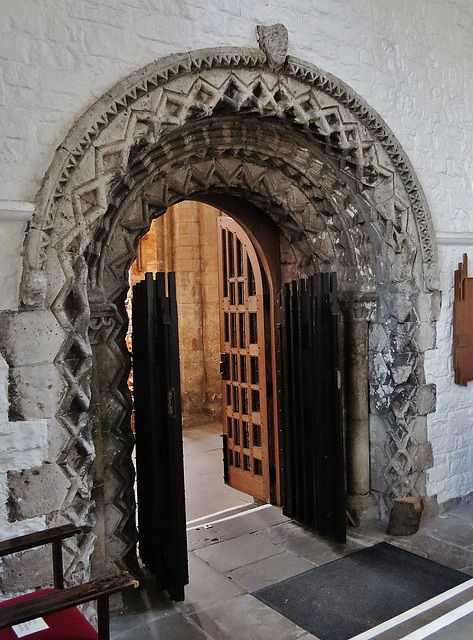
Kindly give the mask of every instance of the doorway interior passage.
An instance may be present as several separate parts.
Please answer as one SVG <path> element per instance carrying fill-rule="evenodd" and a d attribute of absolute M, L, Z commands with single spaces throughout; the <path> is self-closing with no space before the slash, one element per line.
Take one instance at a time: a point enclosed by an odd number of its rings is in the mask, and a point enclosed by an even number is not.
<path fill-rule="evenodd" d="M 184 470 L 185 476 L 186 510 L 186 518 L 188 531 L 209 522 L 232 519 L 247 510 L 256 507 L 252 497 L 235 489 L 224 483 L 221 441 L 221 422 L 208 422 L 198 425 L 192 424 L 183 430 Z"/>
<path fill-rule="evenodd" d="M 233 515 L 253 504 L 253 498 L 225 484 L 223 478 L 221 422 L 210 422 L 199 426 L 189 426 L 183 430 L 184 465 L 185 473 L 187 526 L 190 527 L 195 524 Z"/>

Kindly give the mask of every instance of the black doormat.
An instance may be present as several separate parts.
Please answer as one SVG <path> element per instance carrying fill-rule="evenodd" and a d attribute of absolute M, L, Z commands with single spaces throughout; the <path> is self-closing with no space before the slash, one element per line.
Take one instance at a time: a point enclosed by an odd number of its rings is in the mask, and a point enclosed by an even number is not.
<path fill-rule="evenodd" d="M 322 640 L 346 640 L 374 627 L 443 592 L 470 579 L 471 576 L 385 543 L 380 543 L 330 563 L 315 568 L 253 593 L 258 599 Z"/>

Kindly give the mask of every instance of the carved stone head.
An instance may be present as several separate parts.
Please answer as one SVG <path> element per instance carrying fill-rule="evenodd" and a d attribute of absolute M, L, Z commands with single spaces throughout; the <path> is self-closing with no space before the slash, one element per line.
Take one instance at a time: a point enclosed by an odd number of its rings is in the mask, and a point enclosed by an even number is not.
<path fill-rule="evenodd" d="M 283 24 L 277 24 L 270 26 L 257 25 L 257 36 L 260 49 L 265 53 L 269 66 L 275 70 L 279 69 L 284 63 L 286 59 L 288 47 L 288 32 L 286 28 Z"/>

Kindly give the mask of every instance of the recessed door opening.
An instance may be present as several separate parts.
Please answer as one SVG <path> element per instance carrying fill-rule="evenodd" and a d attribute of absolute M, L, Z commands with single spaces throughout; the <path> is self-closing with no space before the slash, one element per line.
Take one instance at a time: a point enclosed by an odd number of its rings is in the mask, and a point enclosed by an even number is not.
<path fill-rule="evenodd" d="M 343 474 L 341 428 L 339 407 L 336 278 L 332 273 L 330 288 L 326 288 L 327 273 L 287 284 L 278 308 L 272 270 L 280 282 L 279 243 L 263 242 L 264 252 L 258 238 L 265 223 L 258 219 L 253 229 L 242 211 L 244 204 L 236 205 L 240 224 L 234 218 L 207 204 L 187 201 L 174 206 L 152 224 L 151 230 L 142 240 L 129 276 L 133 287 L 133 387 L 135 411 L 138 523 L 141 558 L 158 580 L 158 586 L 177 600 L 183 599 L 187 575 L 186 532 L 208 524 L 213 519 L 231 519 L 250 509 L 283 502 L 284 514 L 327 534 L 344 540 Z M 333 481 L 323 483 L 325 460 L 337 467 Z M 323 387 L 326 398 L 333 394 L 332 409 L 321 413 Z M 293 403 L 304 411 L 295 423 Z M 298 393 L 311 388 L 298 403 Z M 286 358 L 285 366 L 275 369 Z"/>
<path fill-rule="evenodd" d="M 268 337 L 265 331 L 265 318 L 263 276 L 255 250 L 241 227 L 223 212 L 203 203 L 185 202 L 170 208 L 165 215 L 154 221 L 149 232 L 141 240 L 136 259 L 130 270 L 130 285 L 140 284 L 141 297 L 147 297 L 145 308 L 133 302 L 130 289 L 128 308 L 133 308 L 133 331 L 149 331 L 149 320 L 135 318 L 135 314 L 149 314 L 156 305 L 164 315 L 159 322 L 166 323 L 164 307 L 170 294 L 171 281 L 166 285 L 165 273 L 174 273 L 179 339 L 179 360 L 171 366 L 178 367 L 180 374 L 179 402 L 174 385 L 171 393 L 173 407 L 181 406 L 182 412 L 186 514 L 188 527 L 220 516 L 232 518 L 254 505 L 254 500 L 268 502 L 277 491 L 270 489 L 268 420 L 266 384 Z M 145 422 L 155 412 L 157 437 L 146 424 L 148 441 L 140 446 L 143 436 L 137 433 L 138 510 L 138 524 L 140 532 L 140 555 L 145 563 L 165 572 L 162 565 L 146 547 L 154 544 L 149 512 L 154 509 L 161 514 L 154 517 L 156 526 L 166 514 L 162 505 L 154 504 L 152 483 L 164 484 L 170 491 L 175 489 L 172 478 L 164 478 L 163 473 L 156 470 L 151 452 L 157 457 L 175 454 L 176 450 L 160 431 L 172 412 L 160 406 L 169 401 L 169 397 L 157 402 L 156 409 L 145 396 Z M 146 364 L 145 378 L 130 374 L 130 389 L 136 398 L 144 393 L 136 385 L 159 384 L 166 372 L 155 370 L 159 348 L 164 354 L 170 347 L 161 345 Z M 148 352 L 156 339 L 149 335 L 141 351 Z M 233 366 L 227 377 L 221 367 L 226 359 Z M 172 475 L 177 464 L 176 458 L 164 473 Z M 145 395 L 153 395 L 153 386 L 148 386 Z M 178 589 L 175 594 L 179 600 L 183 593 Z M 148 300 L 149 289 L 156 290 Z M 235 325 L 230 331 L 230 316 Z M 153 280 L 154 273 L 163 275 Z M 228 280 L 223 284 L 224 271 Z"/>
<path fill-rule="evenodd" d="M 130 282 L 132 286 L 144 278 L 146 272 L 175 272 L 179 327 L 180 373 L 185 460 L 187 520 L 196 518 L 257 499 L 268 500 L 259 487 L 245 486 L 232 479 L 224 485 L 224 471 L 228 462 L 228 445 L 223 448 L 222 436 L 228 435 L 227 424 L 226 394 L 222 394 L 220 362 L 225 336 L 221 334 L 222 301 L 218 284 L 222 250 L 218 239 L 221 225 L 217 230 L 218 220 L 226 220 L 241 229 L 232 219 L 211 206 L 196 202 L 186 201 L 170 208 L 164 216 L 153 221 L 150 231 L 141 239 L 136 259 L 130 270 Z M 243 304 L 247 288 L 250 304 L 253 296 L 255 311 L 247 310 L 246 321 L 244 315 L 239 318 L 239 342 L 243 332 L 248 335 L 248 357 L 232 355 L 234 367 L 232 378 L 234 384 L 243 382 L 244 390 L 234 387 L 232 400 L 236 399 L 239 410 L 232 417 L 232 437 L 238 420 L 238 431 L 230 445 L 237 448 L 241 471 L 252 471 L 259 481 L 263 476 L 263 466 L 261 452 L 255 461 L 249 459 L 249 444 L 259 450 L 267 438 L 259 423 L 260 405 L 265 409 L 264 384 L 259 382 L 259 367 L 264 366 L 264 346 L 261 350 L 261 365 L 258 356 L 256 309 L 255 277 L 251 272 L 248 286 L 240 273 L 239 282 L 232 281 L 231 286 L 239 297 L 235 302 Z M 241 255 L 243 245 L 238 241 L 236 258 L 246 261 L 245 271 L 252 268 L 247 248 Z M 242 381 L 236 373 L 235 357 L 240 362 Z M 259 339 L 264 341 L 263 319 L 260 320 Z M 261 274 L 258 275 L 259 299 L 262 303 Z M 131 310 L 131 288 L 127 307 Z M 224 418 L 222 422 L 222 396 L 224 400 Z M 133 377 L 131 373 L 130 386 L 133 393 Z M 131 347 L 131 333 L 127 340 Z M 254 249 L 251 255 L 255 262 Z"/>

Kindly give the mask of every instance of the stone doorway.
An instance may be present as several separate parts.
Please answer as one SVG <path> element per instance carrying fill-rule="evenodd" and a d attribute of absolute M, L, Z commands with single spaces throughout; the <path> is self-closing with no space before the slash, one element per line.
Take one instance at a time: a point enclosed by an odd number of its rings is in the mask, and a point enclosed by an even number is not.
<path fill-rule="evenodd" d="M 280 236 L 283 279 L 336 269 L 345 313 L 347 406 L 348 492 L 360 517 L 371 508 L 374 491 L 382 518 L 395 495 L 425 495 L 425 473 L 430 464 L 425 415 L 434 409 L 434 388 L 424 383 L 423 353 L 434 346 L 437 307 L 436 256 L 429 214 L 422 191 L 403 149 L 380 117 L 344 83 L 317 68 L 290 57 L 275 71 L 260 50 L 228 49 L 186 54 L 153 63 L 119 84 L 84 115 L 61 146 L 45 178 L 25 247 L 22 320 L 40 325 L 53 322 L 61 341 L 53 362 L 57 373 L 51 393 L 57 408 L 50 422 L 62 445 L 55 447 L 56 460 L 72 486 L 58 515 L 83 523 L 95 523 L 96 542 L 85 535 L 75 557 L 85 563 L 93 547 L 97 574 L 135 562 L 135 538 L 130 402 L 126 386 L 129 363 L 125 346 L 127 274 L 141 236 L 149 229 L 151 220 L 182 199 L 194 199 L 220 206 L 221 199 L 243 200 L 255 208 L 250 225 L 259 226 L 262 212 Z M 27 366 L 17 384 L 26 399 L 20 413 L 28 418 Z"/>

